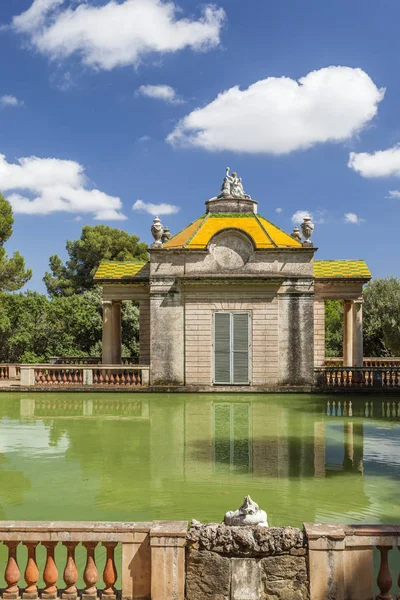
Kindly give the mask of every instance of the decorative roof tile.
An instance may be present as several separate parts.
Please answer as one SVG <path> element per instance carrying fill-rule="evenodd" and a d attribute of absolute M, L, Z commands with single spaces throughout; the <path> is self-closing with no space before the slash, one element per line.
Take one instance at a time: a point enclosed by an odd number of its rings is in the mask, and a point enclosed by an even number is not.
<path fill-rule="evenodd" d="M 147 261 L 125 261 L 121 262 L 113 261 L 101 261 L 99 266 L 94 276 L 94 281 L 103 280 L 114 279 L 118 280 L 123 279 L 129 279 L 139 274 L 140 272 L 147 263 Z"/>
<path fill-rule="evenodd" d="M 248 234 L 252 239 L 257 249 L 280 248 L 301 248 L 301 243 L 262 217 L 254 213 L 210 213 L 198 219 L 164 244 L 164 248 L 171 248 L 206 249 L 212 237 L 221 231 L 231 228 L 241 230 Z"/>
<path fill-rule="evenodd" d="M 348 278 L 371 279 L 371 274 L 365 260 L 316 260 L 314 263 L 314 276 L 317 278 Z"/>

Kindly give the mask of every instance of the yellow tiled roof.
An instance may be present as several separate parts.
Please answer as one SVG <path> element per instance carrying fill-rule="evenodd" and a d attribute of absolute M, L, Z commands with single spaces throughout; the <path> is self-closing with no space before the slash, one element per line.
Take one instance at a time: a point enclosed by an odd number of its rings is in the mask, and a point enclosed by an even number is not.
<path fill-rule="evenodd" d="M 131 278 L 138 274 L 143 267 L 147 264 L 147 261 L 126 261 L 122 262 L 112 261 L 101 261 L 99 266 L 94 276 L 94 280 L 107 279 L 118 279 Z"/>
<path fill-rule="evenodd" d="M 349 277 L 354 278 L 369 279 L 371 278 L 371 274 L 367 265 L 364 260 L 318 260 L 314 262 L 314 276 L 317 278 L 345 278 Z"/>
<path fill-rule="evenodd" d="M 244 231 L 253 239 L 254 244 L 257 249 L 278 248 L 301 248 L 301 243 L 262 217 L 253 213 L 239 213 L 217 214 L 208 214 L 198 219 L 168 241 L 164 244 L 164 248 L 173 248 L 206 249 L 208 244 L 214 235 L 222 230 L 232 228 Z"/>

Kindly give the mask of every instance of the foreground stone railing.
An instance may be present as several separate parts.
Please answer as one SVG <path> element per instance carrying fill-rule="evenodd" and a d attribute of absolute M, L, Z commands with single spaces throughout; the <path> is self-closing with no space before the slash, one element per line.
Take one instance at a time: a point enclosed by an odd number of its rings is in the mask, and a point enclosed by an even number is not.
<path fill-rule="evenodd" d="M 400 545 L 400 526 L 380 525 L 345 525 L 341 526 L 324 524 L 315 524 L 305 523 L 305 530 L 308 542 L 309 552 L 310 600 L 324 600 L 331 598 L 346 600 L 369 600 L 374 597 L 374 572 L 373 559 L 374 547 L 380 552 L 379 570 L 376 581 L 379 592 L 377 598 L 389 600 L 394 597 L 390 593 L 394 579 L 397 580 L 398 573 L 391 574 L 388 562 L 388 553 L 394 548 L 396 553 Z"/>
<path fill-rule="evenodd" d="M 3 600 L 16 600 L 20 598 L 27 600 L 51 600 L 59 597 L 65 600 L 75 600 L 82 595 L 83 600 L 97 600 L 99 595 L 106 600 L 114 600 L 118 597 L 127 600 L 150 598 L 154 600 L 184 600 L 184 547 L 187 530 L 187 521 L 158 521 L 147 523 L 43 522 L 2 522 L 0 524 L 0 540 L 8 549 L 8 558 L 4 574 L 6 586 L 2 595 Z M 44 587 L 40 590 L 38 586 L 40 574 L 36 553 L 39 543 L 46 548 L 46 557 L 42 572 Z M 86 565 L 79 574 L 75 556 L 76 548 L 80 543 L 86 549 Z M 20 544 L 27 547 L 27 560 L 22 578 L 18 562 Z M 100 544 L 106 548 L 105 564 L 98 565 L 96 561 L 96 547 Z M 60 565 L 56 564 L 55 552 L 58 546 L 65 547 L 65 561 Z M 118 544 L 122 546 L 122 561 L 121 574 L 117 572 L 115 555 Z M 86 585 L 82 591 L 78 591 L 77 583 L 80 576 Z M 99 584 L 99 569 L 105 585 Z"/>
<path fill-rule="evenodd" d="M 400 362 L 397 366 L 391 367 L 320 367 L 314 368 L 315 378 L 315 382 L 318 387 L 337 388 L 346 388 L 344 387 L 358 388 L 362 387 L 367 388 L 396 388 L 400 387 Z"/>
<path fill-rule="evenodd" d="M 147 386 L 149 383 L 149 366 L 142 366 L 138 365 L 129 367 L 120 365 L 45 365 L 39 364 L 37 365 L 21 365 L 21 376 L 20 378 L 21 386 L 35 386 L 39 387 L 56 386 L 73 386 L 77 387 L 84 386 L 119 386 L 128 387 Z"/>
<path fill-rule="evenodd" d="M 272 527 L 256 525 L 234 526 L 223 524 L 203 524 L 193 521 L 188 532 L 186 521 L 123 522 L 16 522 L 2 521 L 0 525 L 0 540 L 9 551 L 4 573 L 5 587 L 1 594 L 2 600 L 79 600 L 203 600 L 353 600 L 392 599 L 391 590 L 398 573 L 390 573 L 388 553 L 400 547 L 400 526 L 305 524 L 303 530 L 291 527 Z M 100 545 L 105 548 L 105 561 L 98 559 Z M 46 556 L 38 561 L 40 545 L 45 548 Z M 374 552 L 379 554 L 378 567 L 374 572 Z M 374 595 L 375 580 L 379 594 Z M 85 583 L 78 589 L 81 579 Z M 82 547 L 85 555 L 82 562 Z"/>

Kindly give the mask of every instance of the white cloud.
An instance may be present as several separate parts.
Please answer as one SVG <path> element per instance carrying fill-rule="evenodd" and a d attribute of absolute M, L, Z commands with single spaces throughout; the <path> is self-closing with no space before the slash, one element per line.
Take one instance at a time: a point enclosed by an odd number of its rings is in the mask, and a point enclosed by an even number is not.
<path fill-rule="evenodd" d="M 298 210 L 292 215 L 291 220 L 294 225 L 298 225 L 302 223 L 305 217 L 310 217 L 314 224 L 322 224 L 326 222 L 325 218 L 326 212 L 325 210 L 318 210 L 312 213 L 308 211 L 304 210 Z"/>
<path fill-rule="evenodd" d="M 169 103 L 178 104 L 183 103 L 183 100 L 178 97 L 174 88 L 168 85 L 158 84 L 160 85 L 143 85 L 138 88 L 137 92 L 138 94 L 157 99 L 163 100 Z"/>
<path fill-rule="evenodd" d="M 154 0 L 125 0 L 117 2 L 112 0 L 101 6 L 96 6 L 86 0 L 75 7 L 61 7 L 65 0 L 34 0 L 28 10 L 13 18 L 12 27 L 16 32 L 28 35 L 34 48 L 52 59 L 62 59 L 77 53 L 84 64 L 94 68 L 109 70 L 119 66 L 138 65 L 145 56 L 155 52 L 161 54 L 175 52 L 187 48 L 197 51 L 207 50 L 218 45 L 220 41 L 220 32 L 225 19 L 225 13 L 222 9 L 210 4 L 205 7 L 201 16 L 197 21 L 182 17 L 179 10 L 172 1 Z"/>
<path fill-rule="evenodd" d="M 310 212 L 302 210 L 298 210 L 292 215 L 291 220 L 293 224 L 297 225 L 302 223 L 305 217 L 311 217 L 312 219 L 312 215 Z"/>
<path fill-rule="evenodd" d="M 277 212 L 278 214 L 283 212 L 283 209 L 281 208 L 276 208 L 275 210 L 276 214 Z"/>
<path fill-rule="evenodd" d="M 2 107 L 13 106 L 11 107 L 23 106 L 24 102 L 17 99 L 15 96 L 11 95 L 4 95 L 0 97 L 0 104 Z"/>
<path fill-rule="evenodd" d="M 365 220 L 361 218 L 357 215 L 357 214 L 349 212 L 350 213 L 345 213 L 344 218 L 344 219 L 346 223 L 355 224 L 359 224 Z"/>
<path fill-rule="evenodd" d="M 368 178 L 394 176 L 400 176 L 400 146 L 398 145 L 383 151 L 377 151 L 373 153 L 350 153 L 348 165 L 349 167 L 363 176 Z"/>
<path fill-rule="evenodd" d="M 400 191 L 398 190 L 391 190 L 390 192 L 389 190 L 389 194 L 388 198 L 391 199 L 399 199 L 400 197 Z"/>
<path fill-rule="evenodd" d="M 144 135 L 138 138 L 139 143 L 140 142 L 146 142 L 151 140 L 151 137 L 148 135 Z"/>
<path fill-rule="evenodd" d="M 156 204 L 143 202 L 143 201 L 139 199 L 132 205 L 132 210 L 146 212 L 154 216 L 174 214 L 179 212 L 180 208 L 177 206 L 165 203 Z"/>
<path fill-rule="evenodd" d="M 123 220 L 127 218 L 120 212 L 122 205 L 120 198 L 108 195 L 96 189 L 88 189 L 88 183 L 84 171 L 84 167 L 75 161 L 52 158 L 39 158 L 34 156 L 18 159 L 17 165 L 7 162 L 6 157 L 0 154 L 0 190 L 6 193 L 15 213 L 44 215 L 56 212 L 81 213 L 91 213 L 96 220 Z"/>
<path fill-rule="evenodd" d="M 377 88 L 373 81 L 362 69 L 339 66 L 332 66 L 309 73 L 298 81 L 285 77 L 272 77 L 258 81 L 243 91 L 236 86 L 218 95 L 214 101 L 202 108 L 198 108 L 182 119 L 166 140 L 177 146 L 194 146 L 213 151 L 229 150 L 237 152 L 283 154 L 310 147 L 318 143 L 344 141 L 362 130 L 377 113 L 379 102 L 383 99 L 385 90 Z"/>

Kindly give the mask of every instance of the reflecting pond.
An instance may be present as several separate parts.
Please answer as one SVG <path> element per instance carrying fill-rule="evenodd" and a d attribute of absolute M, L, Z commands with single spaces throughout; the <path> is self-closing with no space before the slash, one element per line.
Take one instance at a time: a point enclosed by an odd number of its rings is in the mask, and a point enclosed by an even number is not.
<path fill-rule="evenodd" d="M 267 511 L 271 525 L 300 525 L 305 521 L 364 522 L 400 522 L 398 485 L 400 474 L 400 397 L 287 395 L 157 394 L 50 393 L 26 395 L 12 393 L 0 395 L 0 519 L 49 520 L 112 520 L 195 519 L 219 522 L 226 511 L 238 507 L 247 492 Z"/>

